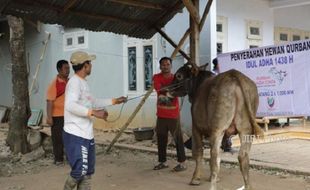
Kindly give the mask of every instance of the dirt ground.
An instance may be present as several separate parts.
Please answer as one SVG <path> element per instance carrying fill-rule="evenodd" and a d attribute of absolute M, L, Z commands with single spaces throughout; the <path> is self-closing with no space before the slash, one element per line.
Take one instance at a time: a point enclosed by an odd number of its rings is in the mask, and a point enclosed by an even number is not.
<path fill-rule="evenodd" d="M 186 190 L 193 189 L 197 190 L 208 189 L 209 185 L 207 178 L 209 171 L 208 163 L 205 163 L 202 184 L 199 186 L 190 186 L 189 183 L 194 167 L 194 163 L 191 159 L 187 162 L 188 168 L 186 171 L 178 173 L 170 171 L 176 164 L 176 158 L 172 157 L 168 161 L 170 168 L 157 171 L 152 170 L 157 158 L 156 154 L 133 150 L 113 148 L 112 152 L 109 155 L 97 154 L 96 171 L 92 181 L 92 190 L 99 190 L 105 189 L 114 190 L 147 190 L 171 189 Z M 68 165 L 62 166 L 56 166 L 52 164 L 52 156 L 47 157 L 27 163 L 21 163 L 18 161 L 9 161 L 0 163 L 1 169 L 10 169 L 9 175 L 0 177 L 0 190 L 59 190 L 63 188 L 63 185 L 70 169 Z M 298 176 L 271 170 L 263 170 L 251 169 L 250 175 L 253 185 L 256 190 L 310 190 L 310 181 L 308 176 Z M 243 185 L 242 178 L 238 166 L 229 164 L 221 164 L 219 190 L 236 190 Z M 154 145 L 151 140 L 143 142 L 136 142 L 131 133 L 122 135 L 120 142 L 140 145 L 142 144 L 146 146 L 153 147 Z M 115 133 L 96 132 L 97 142 L 109 142 L 115 135 Z M 0 141 L 2 151 L 4 141 Z M 102 147 L 98 146 L 99 152 Z M 2 133 L 1 137 L 6 137 Z"/>
<path fill-rule="evenodd" d="M 168 169 L 157 171 L 152 170 L 156 155 L 148 153 L 124 150 L 114 150 L 110 155 L 101 155 L 97 156 L 96 173 L 93 177 L 92 186 L 94 190 L 108 189 L 113 190 L 148 190 L 171 189 L 186 190 L 191 189 L 200 190 L 209 188 L 209 183 L 206 179 L 209 172 L 205 164 L 204 177 L 201 185 L 196 187 L 190 186 L 188 184 L 192 174 L 194 166 L 194 161 L 188 161 L 188 170 L 183 172 L 177 173 L 173 172 Z M 20 174 L 9 177 L 0 177 L 1 190 L 40 190 L 44 189 L 49 190 L 58 190 L 62 189 L 66 176 L 69 170 L 68 165 L 60 166 L 49 165 L 41 167 L 41 169 L 29 174 Z M 310 184 L 303 176 L 279 175 L 275 176 L 266 174 L 261 171 L 251 170 L 251 179 L 256 190 L 305 190 L 310 189 Z M 242 186 L 242 179 L 238 168 L 231 165 L 222 165 L 220 176 L 219 189 L 228 190 L 236 190 Z M 174 158 L 170 158 L 168 162 L 171 168 L 176 164 Z"/>

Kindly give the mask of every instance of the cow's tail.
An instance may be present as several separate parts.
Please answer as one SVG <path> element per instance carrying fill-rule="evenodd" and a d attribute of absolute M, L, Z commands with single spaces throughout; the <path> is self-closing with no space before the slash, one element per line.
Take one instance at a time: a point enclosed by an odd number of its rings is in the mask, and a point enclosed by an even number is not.
<path fill-rule="evenodd" d="M 241 88 L 241 90 L 245 100 L 245 103 L 250 120 L 250 121 L 252 128 L 253 134 L 258 138 L 263 138 L 264 136 L 264 132 L 258 124 L 257 124 L 255 116 L 257 111 L 252 109 L 253 107 L 250 100 L 251 100 L 250 94 L 245 92 L 245 86 L 247 85 L 244 85 L 244 80 L 241 80 L 240 75 L 236 75 L 238 76 L 237 78 Z M 257 109 L 258 101 L 257 97 L 255 100 L 255 107 L 254 109 Z"/>

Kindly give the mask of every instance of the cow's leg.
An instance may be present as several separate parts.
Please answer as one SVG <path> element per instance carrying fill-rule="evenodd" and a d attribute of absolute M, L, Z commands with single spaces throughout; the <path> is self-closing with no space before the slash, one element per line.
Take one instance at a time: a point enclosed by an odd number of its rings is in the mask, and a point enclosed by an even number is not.
<path fill-rule="evenodd" d="M 246 190 L 252 190 L 249 179 L 249 154 L 252 142 L 252 136 L 247 134 L 241 133 L 239 137 L 240 138 L 241 146 L 239 152 L 238 158 L 240 166 L 240 169 L 243 176 L 245 187 Z"/>
<path fill-rule="evenodd" d="M 203 156 L 203 144 L 202 139 L 203 141 L 203 135 L 195 128 L 197 127 L 193 127 L 192 130 L 192 138 L 193 142 L 192 147 L 192 156 L 196 163 L 196 165 L 190 184 L 193 185 L 200 185 L 201 172 Z"/>
<path fill-rule="evenodd" d="M 210 152 L 211 155 L 210 160 L 210 181 L 211 183 L 210 190 L 216 190 L 216 185 L 220 168 L 220 158 L 219 153 L 221 142 L 222 137 L 223 139 L 223 132 L 222 134 L 218 134 L 218 133 L 214 135 L 210 138 L 211 149 Z"/>

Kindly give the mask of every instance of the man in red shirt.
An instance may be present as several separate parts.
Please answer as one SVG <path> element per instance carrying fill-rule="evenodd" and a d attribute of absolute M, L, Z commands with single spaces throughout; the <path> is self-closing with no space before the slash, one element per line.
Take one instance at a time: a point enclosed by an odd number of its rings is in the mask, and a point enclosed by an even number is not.
<path fill-rule="evenodd" d="M 47 124 L 51 126 L 51 133 L 53 148 L 54 159 L 54 163 L 57 165 L 63 164 L 64 154 L 63 150 L 64 148 L 62 137 L 63 128 L 64 124 L 64 105 L 65 91 L 66 85 L 68 81 L 68 77 L 70 72 L 70 68 L 67 60 L 59 60 L 56 67 L 58 72 L 58 74 L 54 80 L 50 84 L 47 91 Z"/>
<path fill-rule="evenodd" d="M 172 83 L 174 76 L 171 72 L 172 64 L 172 58 L 164 57 L 159 60 L 161 72 L 153 76 L 153 83 L 154 87 L 157 92 L 157 118 L 156 129 L 158 148 L 158 164 L 154 168 L 154 170 L 160 170 L 158 169 L 168 168 L 168 164 L 166 162 L 166 156 L 168 136 L 169 130 L 175 141 L 177 154 L 177 161 L 180 163 L 172 170 L 177 171 L 182 171 L 186 169 L 185 162 L 186 158 L 184 149 L 182 132 L 180 124 L 180 114 L 178 97 L 170 98 L 166 95 L 167 91 L 162 89 Z"/>

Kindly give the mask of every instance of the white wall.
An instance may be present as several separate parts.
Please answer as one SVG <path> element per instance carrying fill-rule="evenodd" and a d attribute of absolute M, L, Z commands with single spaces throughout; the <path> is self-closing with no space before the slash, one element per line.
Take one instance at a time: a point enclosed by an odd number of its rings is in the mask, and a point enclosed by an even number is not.
<path fill-rule="evenodd" d="M 262 46 L 274 44 L 273 39 L 274 29 L 274 25 L 273 21 L 274 19 L 273 14 L 273 10 L 269 8 L 269 4 L 268 1 L 254 0 L 235 0 L 231 1 L 223 0 L 217 0 L 217 15 L 223 16 L 228 18 L 228 52 L 247 49 L 246 34 L 246 19 L 262 21 L 263 23 L 263 41 Z"/>
<path fill-rule="evenodd" d="M 310 16 L 310 5 L 303 5 L 305 6 L 292 7 L 275 9 L 274 11 L 275 17 L 275 26 L 278 27 L 286 27 L 310 31 L 310 24 L 309 20 Z"/>
<path fill-rule="evenodd" d="M 12 97 L 11 93 L 12 89 L 12 84 L 11 69 L 10 71 L 11 65 L 11 55 L 9 49 L 9 30 L 8 25 L 6 21 L 2 21 L 4 22 L 0 22 L 0 31 L 1 33 L 5 33 L 5 35 L 0 38 L 0 105 L 10 106 L 12 101 Z"/>

